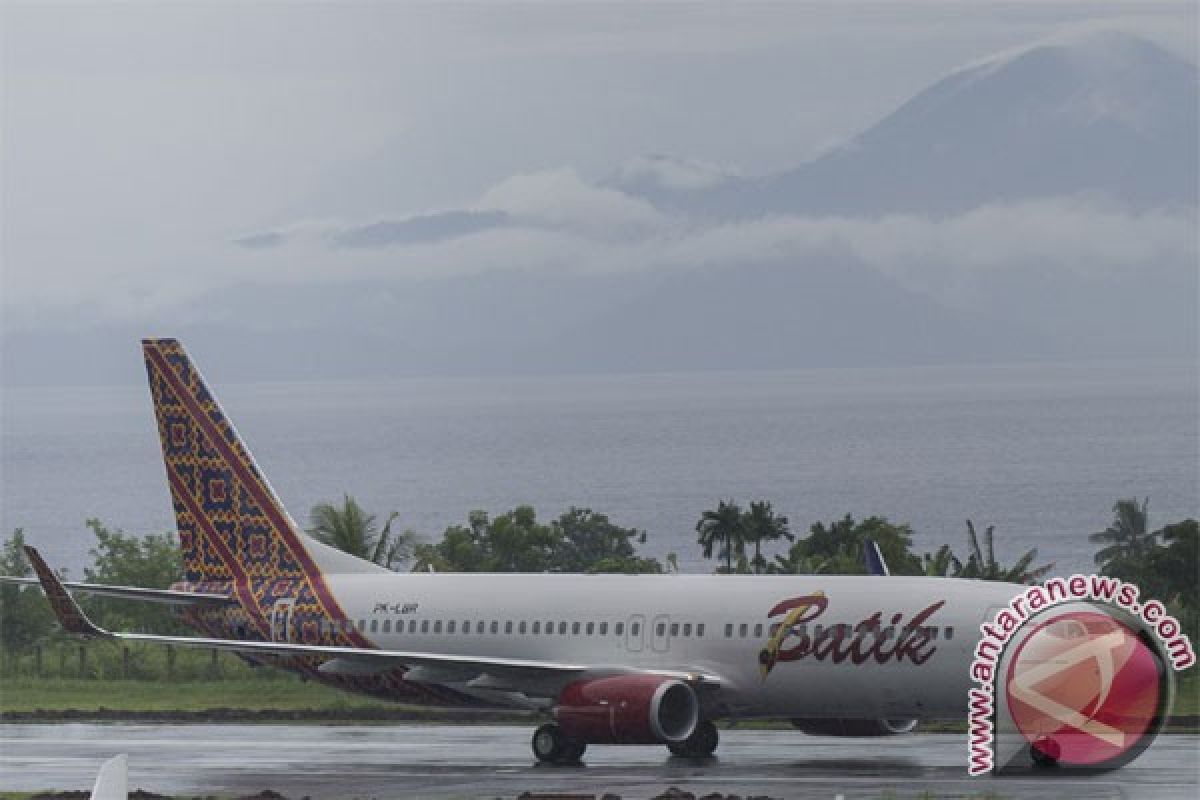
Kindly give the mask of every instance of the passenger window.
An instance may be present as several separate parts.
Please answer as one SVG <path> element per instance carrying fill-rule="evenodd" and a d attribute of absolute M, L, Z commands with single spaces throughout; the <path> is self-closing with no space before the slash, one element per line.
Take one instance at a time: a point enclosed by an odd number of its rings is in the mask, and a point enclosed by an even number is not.
<path fill-rule="evenodd" d="M 479 620 L 476 626 L 476 630 L 477 634 L 483 634 L 485 631 L 485 623 L 483 620 Z"/>
<path fill-rule="evenodd" d="M 559 621 L 558 631 L 559 635 L 565 635 L 567 631 L 567 626 L 569 624 L 565 621 Z"/>
<path fill-rule="evenodd" d="M 779 623 L 775 623 L 769 626 L 768 631 L 769 635 L 773 637 L 777 634 L 780 625 Z"/>
<path fill-rule="evenodd" d="M 599 635 L 607 635 L 607 622 L 600 622 L 599 625 Z"/>
<path fill-rule="evenodd" d="M 670 635 L 673 637 L 678 637 L 680 628 L 679 623 L 672 623 L 670 627 Z"/>
<path fill-rule="evenodd" d="M 763 631 L 763 625 L 760 623 L 755 625 L 754 632 L 754 637 L 759 639 L 762 635 Z"/>
<path fill-rule="evenodd" d="M 813 634 L 813 639 L 817 640 L 822 638 L 824 631 L 824 627 L 819 624 L 815 626 Z"/>
<path fill-rule="evenodd" d="M 378 627 L 379 623 L 378 619 L 372 619 L 370 622 L 370 629 L 371 633 L 378 633 Z"/>
<path fill-rule="evenodd" d="M 532 634 L 540 634 L 540 621 L 536 620 L 532 622 Z"/>
<path fill-rule="evenodd" d="M 456 631 L 456 620 L 451 620 L 447 622 L 447 634 L 454 634 Z"/>
<path fill-rule="evenodd" d="M 358 630 L 363 633 L 366 629 L 366 625 L 365 620 L 360 619 L 358 622 Z"/>
<path fill-rule="evenodd" d="M 635 622 L 631 624 L 630 631 L 632 636 L 636 637 L 641 634 L 640 623 Z"/>
<path fill-rule="evenodd" d="M 577 622 L 572 623 L 571 632 L 572 630 L 572 635 L 576 635 L 576 636 L 580 634 L 581 626 L 581 622 L 575 621 Z"/>
<path fill-rule="evenodd" d="M 666 631 L 666 624 L 661 622 L 657 624 L 655 630 L 655 635 L 660 637 L 664 636 Z"/>
<path fill-rule="evenodd" d="M 408 627 L 408 632 L 411 634 L 416 632 L 417 628 L 417 621 L 414 619 L 410 619 Z"/>
<path fill-rule="evenodd" d="M 725 626 L 725 637 L 730 639 L 733 635 L 733 629 L 734 627 L 732 623 L 727 623 Z"/>
<path fill-rule="evenodd" d="M 696 637 L 703 637 L 705 632 L 705 623 L 699 623 L 696 627 Z"/>
<path fill-rule="evenodd" d="M 490 626 L 490 631 L 492 635 L 498 634 L 499 630 L 499 626 L 498 621 L 492 620 Z"/>
<path fill-rule="evenodd" d="M 586 625 L 586 633 L 589 637 L 594 634 L 595 624 L 592 622 L 588 622 Z"/>
<path fill-rule="evenodd" d="M 622 636 L 624 633 L 624 622 L 617 622 L 614 627 L 614 632 L 616 636 Z"/>
<path fill-rule="evenodd" d="M 547 621 L 544 627 L 544 635 L 552 635 L 554 632 L 554 623 L 551 621 Z"/>
<path fill-rule="evenodd" d="M 423 620 L 421 623 L 421 633 L 426 635 L 429 631 L 430 625 L 430 620 Z"/>
<path fill-rule="evenodd" d="M 683 636 L 687 637 L 691 636 L 691 631 L 692 625 L 689 623 L 685 623 L 683 626 Z"/>
<path fill-rule="evenodd" d="M 748 634 L 748 626 L 745 622 L 739 625 L 739 636 L 744 639 Z"/>
<path fill-rule="evenodd" d="M 390 633 L 391 629 L 391 625 L 392 623 L 390 619 L 384 619 L 382 627 L 382 633 Z"/>
<path fill-rule="evenodd" d="M 442 620 L 438 620 L 434 622 L 433 631 L 436 634 L 440 634 L 442 631 Z"/>
<path fill-rule="evenodd" d="M 510 620 L 505 622 L 505 635 L 511 635 L 513 631 L 513 622 Z"/>
<path fill-rule="evenodd" d="M 353 622 L 347 619 L 343 621 L 342 626 L 342 630 L 347 633 L 352 631 L 354 627 Z"/>
<path fill-rule="evenodd" d="M 518 630 L 519 628 L 519 634 L 523 635 L 526 634 L 527 626 L 527 622 L 523 620 L 519 622 Z"/>
<path fill-rule="evenodd" d="M 954 628 L 949 626 L 945 628 L 945 634 L 944 639 L 949 640 L 953 638 L 953 632 Z"/>

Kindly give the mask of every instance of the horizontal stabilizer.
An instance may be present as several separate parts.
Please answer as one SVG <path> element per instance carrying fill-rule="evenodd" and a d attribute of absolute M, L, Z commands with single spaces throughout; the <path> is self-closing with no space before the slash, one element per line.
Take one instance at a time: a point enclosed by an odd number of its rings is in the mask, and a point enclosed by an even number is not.
<path fill-rule="evenodd" d="M 68 590 L 102 596 L 179 606 L 218 605 L 235 604 L 236 600 L 230 595 L 214 593 L 95 584 L 79 582 L 61 581 L 62 585 Z M 23 585 L 42 586 L 38 578 L 0 576 L 0 583 Z"/>

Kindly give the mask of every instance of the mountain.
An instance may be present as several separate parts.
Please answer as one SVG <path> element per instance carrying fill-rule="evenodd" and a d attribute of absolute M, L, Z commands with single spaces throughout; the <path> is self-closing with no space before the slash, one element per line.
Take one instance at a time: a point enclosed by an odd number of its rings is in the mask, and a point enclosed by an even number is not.
<path fill-rule="evenodd" d="M 1196 66 L 1137 36 L 1109 31 L 1033 47 L 962 68 L 924 90 L 868 130 L 820 158 L 783 173 L 757 178 L 731 179 L 689 194 L 685 206 L 695 213 L 747 219 L 773 213 L 861 216 L 893 212 L 945 214 L 997 203 L 1048 196 L 1085 195 L 1107 199 L 1137 209 L 1195 205 L 1197 201 L 1198 142 L 1197 101 L 1200 83 Z"/>
<path fill-rule="evenodd" d="M 139 381 L 136 339 L 145 334 L 177 335 L 221 357 L 223 380 L 386 377 L 444 374 L 732 369 L 958 363 L 1003 359 L 1196 357 L 1197 69 L 1139 37 L 1112 33 L 1044 44 L 961 68 L 925 90 L 847 144 L 791 171 L 753 179 L 710 164 L 660 155 L 632 159 L 596 187 L 569 170 L 510 177 L 471 205 L 430 214 L 318 229 L 302 226 L 259 231 L 230 243 L 246 267 L 241 280 L 116 321 L 81 308 L 47 325 L 1 332 L 0 383 L 68 384 Z M 324 279 L 280 280 L 269 272 L 283 263 Z"/>

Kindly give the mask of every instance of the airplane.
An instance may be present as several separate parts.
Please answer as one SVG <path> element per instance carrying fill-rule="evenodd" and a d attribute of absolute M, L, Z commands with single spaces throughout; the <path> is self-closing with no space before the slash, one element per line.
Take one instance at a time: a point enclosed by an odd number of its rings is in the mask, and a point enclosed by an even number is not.
<path fill-rule="evenodd" d="M 547 716 L 531 737 L 537 762 L 577 764 L 590 744 L 658 744 L 677 757 L 705 758 L 718 749 L 717 721 L 750 718 L 788 719 L 807 733 L 853 736 L 911 733 L 920 721 L 966 718 L 970 665 L 981 623 L 1023 589 L 1020 585 L 937 577 L 889 576 L 876 547 L 874 575 L 642 575 L 397 573 L 324 545 L 294 523 L 179 340 L 143 339 L 142 346 L 182 553 L 184 580 L 165 590 L 62 582 L 32 546 L 27 551 L 38 578 L 7 578 L 8 582 L 39 582 L 65 631 L 83 637 L 226 650 L 254 663 L 286 670 L 329 685 L 405 703 L 438 706 L 531 709 Z M 74 590 L 170 604 L 199 636 L 176 636 L 109 631 L 92 624 L 73 599 Z"/>

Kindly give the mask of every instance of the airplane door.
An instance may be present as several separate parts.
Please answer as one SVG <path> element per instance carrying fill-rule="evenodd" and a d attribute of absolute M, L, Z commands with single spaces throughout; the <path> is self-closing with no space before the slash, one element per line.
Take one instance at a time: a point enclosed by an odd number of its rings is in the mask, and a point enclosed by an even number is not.
<path fill-rule="evenodd" d="M 642 615 L 633 615 L 627 620 L 626 635 L 626 646 L 628 651 L 635 652 L 640 652 L 643 648 L 643 639 L 645 624 L 645 617 Z"/>
<path fill-rule="evenodd" d="M 651 648 L 656 652 L 665 652 L 669 649 L 670 639 L 670 621 L 668 615 L 657 615 L 654 619 L 650 631 Z"/>
<path fill-rule="evenodd" d="M 290 640 L 290 629 L 293 609 L 295 602 L 295 598 L 280 598 L 273 604 L 271 615 L 271 637 L 273 641 L 285 642 Z"/>

